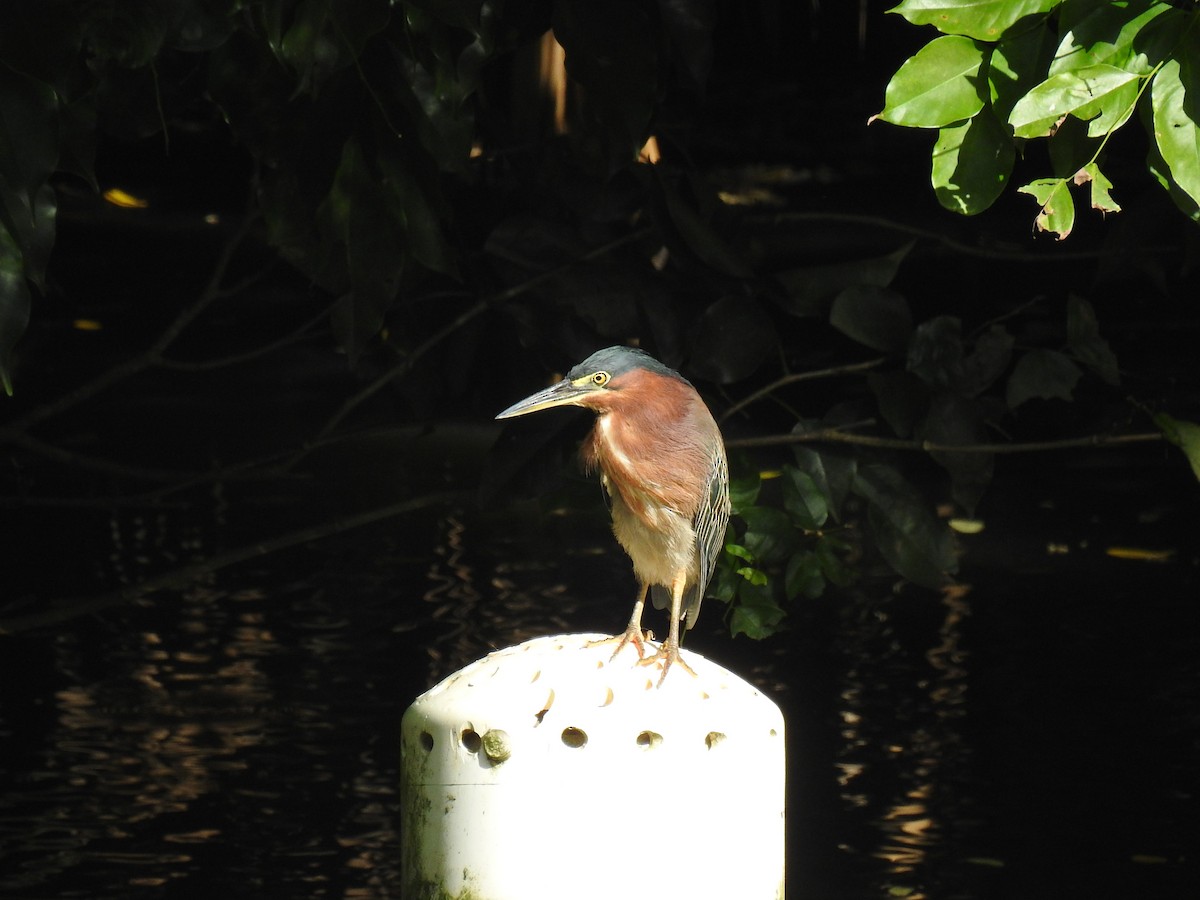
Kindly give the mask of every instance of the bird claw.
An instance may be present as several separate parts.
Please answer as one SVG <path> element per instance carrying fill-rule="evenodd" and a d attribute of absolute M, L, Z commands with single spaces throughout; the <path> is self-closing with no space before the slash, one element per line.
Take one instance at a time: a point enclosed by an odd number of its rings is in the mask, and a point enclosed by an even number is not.
<path fill-rule="evenodd" d="M 630 625 L 622 635 L 615 635 L 611 637 L 589 642 L 587 646 L 597 646 L 615 641 L 618 641 L 617 646 L 610 658 L 610 663 L 617 657 L 627 644 L 632 643 L 638 655 L 639 662 L 645 662 L 645 641 L 653 639 L 653 633 L 648 630 L 644 631 L 639 627 Z"/>
<path fill-rule="evenodd" d="M 672 644 L 669 640 L 657 649 L 659 650 L 652 657 L 639 659 L 639 665 L 651 665 L 661 662 L 662 670 L 658 683 L 658 687 L 662 685 L 670 668 L 676 664 L 693 677 L 698 677 L 697 674 L 681 656 L 678 645 Z"/>

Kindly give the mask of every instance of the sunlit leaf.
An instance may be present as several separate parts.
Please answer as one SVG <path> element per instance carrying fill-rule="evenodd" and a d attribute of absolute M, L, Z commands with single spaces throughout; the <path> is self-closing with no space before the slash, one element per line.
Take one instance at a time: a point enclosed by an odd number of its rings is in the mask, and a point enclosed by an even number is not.
<path fill-rule="evenodd" d="M 1149 74 L 1169 47 L 1167 30 L 1183 27 L 1185 14 L 1166 3 L 1153 0 L 1127 0 L 1121 3 L 1091 3 L 1086 16 L 1070 23 L 1063 36 L 1047 73 L 1052 76 L 1063 72 L 1099 64 L 1106 64 L 1139 74 Z"/>
<path fill-rule="evenodd" d="M 1009 129 L 988 110 L 968 120 L 941 129 L 932 154 L 931 182 L 939 202 L 943 207 L 964 215 L 974 215 L 990 207 L 1007 185 L 1015 159 L 1015 149 Z"/>
<path fill-rule="evenodd" d="M 912 127 L 938 128 L 973 117 L 982 108 L 984 101 L 983 79 L 980 73 L 987 55 L 987 48 L 979 42 L 960 36 L 945 36 L 929 42 L 915 55 L 907 60 L 893 76 L 886 89 L 884 109 L 876 117 L 893 124 Z"/>
<path fill-rule="evenodd" d="M 1057 240 L 1063 240 L 1068 236 L 1073 228 L 1075 215 L 1074 203 L 1069 191 L 1068 180 L 1064 178 L 1043 178 L 1018 188 L 1018 192 L 1031 194 L 1039 204 L 1041 208 L 1035 220 L 1037 229 L 1058 235 Z"/>
<path fill-rule="evenodd" d="M 1056 35 L 1043 21 L 1037 27 L 1017 33 L 1000 41 L 993 50 L 987 70 L 992 112 L 1001 121 L 1006 121 L 1015 103 L 1045 77 L 1046 69 L 1054 54 Z"/>
<path fill-rule="evenodd" d="M 1007 29 L 1031 16 L 1047 12 L 1060 4 L 1063 0 L 904 0 L 888 12 L 900 14 L 912 24 L 933 26 L 944 33 L 966 35 L 980 40 L 998 41 Z"/>
<path fill-rule="evenodd" d="M 1009 123 L 1018 137 L 1039 137 L 1051 134 L 1058 120 L 1069 113 L 1086 120 L 1100 116 L 1106 130 L 1117 127 L 1127 119 L 1132 107 L 1131 99 L 1136 96 L 1138 75 L 1109 65 L 1095 65 L 1052 76 L 1034 88 L 1016 103 L 1009 117 Z"/>
<path fill-rule="evenodd" d="M 1200 127 L 1192 113 L 1198 108 L 1194 98 L 1200 94 L 1200 61 L 1186 57 L 1167 61 L 1154 77 L 1151 89 L 1155 140 L 1162 157 L 1170 169 L 1171 179 L 1193 200 L 1200 204 Z"/>

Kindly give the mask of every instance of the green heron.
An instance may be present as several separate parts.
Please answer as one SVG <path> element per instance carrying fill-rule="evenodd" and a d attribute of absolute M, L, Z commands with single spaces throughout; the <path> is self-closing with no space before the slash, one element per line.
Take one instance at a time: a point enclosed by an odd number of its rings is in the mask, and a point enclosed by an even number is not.
<path fill-rule="evenodd" d="M 712 415 L 690 381 L 639 349 L 617 346 L 598 351 L 570 370 L 564 379 L 504 410 L 497 418 L 508 418 L 559 406 L 583 406 L 596 414 L 595 424 L 579 451 L 586 471 L 598 470 L 610 499 L 614 535 L 631 558 L 640 587 L 630 620 L 613 656 L 631 642 L 642 660 L 644 656 L 641 616 L 648 591 L 657 609 L 670 605 L 669 637 L 649 662 L 662 661 L 661 683 L 673 663 L 692 671 L 680 657 L 680 620 L 693 627 L 723 542 L 730 510 L 728 466 L 721 434 Z"/>

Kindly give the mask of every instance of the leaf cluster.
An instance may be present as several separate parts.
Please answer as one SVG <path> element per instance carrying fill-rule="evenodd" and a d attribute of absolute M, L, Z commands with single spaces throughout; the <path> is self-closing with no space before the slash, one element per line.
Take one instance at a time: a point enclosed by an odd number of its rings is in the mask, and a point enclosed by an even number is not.
<path fill-rule="evenodd" d="M 990 207 L 1008 186 L 1018 156 L 1030 140 L 1046 140 L 1052 172 L 1016 188 L 1039 203 L 1035 227 L 1064 239 L 1075 224 L 1075 187 L 1086 186 L 1089 205 L 1105 214 L 1121 210 L 1111 193 L 1114 184 L 1101 168 L 1110 138 L 1137 115 L 1150 140 L 1145 165 L 1186 216 L 1200 222 L 1200 119 L 1194 97 L 1200 96 L 1200 8 L 1151 0 L 984 0 L 905 0 L 892 10 L 916 25 L 932 25 L 941 33 L 901 66 L 887 85 L 885 107 L 876 118 L 906 127 L 937 129 L 930 179 L 939 202 L 948 209 L 970 216 Z"/>

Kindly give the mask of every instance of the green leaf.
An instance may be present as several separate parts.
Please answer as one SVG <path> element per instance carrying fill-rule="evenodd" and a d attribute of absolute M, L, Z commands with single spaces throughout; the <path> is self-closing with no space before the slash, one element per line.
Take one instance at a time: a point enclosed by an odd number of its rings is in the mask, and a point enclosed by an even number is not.
<path fill-rule="evenodd" d="M 1099 210 L 1103 213 L 1118 212 L 1122 209 L 1112 198 L 1109 192 L 1113 185 L 1103 174 L 1096 163 L 1089 163 L 1076 173 L 1073 180 L 1076 185 L 1091 183 L 1091 207 Z"/>
<path fill-rule="evenodd" d="M 1099 118 L 1105 130 L 1091 135 L 1095 136 L 1117 127 L 1125 121 L 1132 110 L 1131 98 L 1136 96 L 1139 75 L 1111 66 L 1099 64 L 1065 72 L 1052 76 L 1035 87 L 1016 103 L 1009 117 L 1009 122 L 1017 137 L 1033 138 L 1051 135 L 1061 117 L 1070 114 L 1085 120 Z"/>
<path fill-rule="evenodd" d="M 931 25 L 946 34 L 966 35 L 984 41 L 998 41 L 1009 28 L 1027 17 L 1047 12 L 1060 4 L 1063 0 L 905 0 L 888 12 L 900 14 L 911 23 L 917 25 Z"/>
<path fill-rule="evenodd" d="M 1069 191 L 1068 180 L 1064 178 L 1046 178 L 1037 180 L 1019 188 L 1018 192 L 1030 194 L 1037 200 L 1041 208 L 1036 219 L 1037 230 L 1058 234 L 1058 240 L 1064 240 L 1070 233 L 1073 227 L 1075 215 L 1074 204 Z"/>
<path fill-rule="evenodd" d="M 1047 68 L 1054 54 L 1056 36 L 1044 21 L 1035 28 L 1005 38 L 996 45 L 990 58 L 987 74 L 992 111 L 1001 121 L 1006 121 L 1015 103 L 1044 78 Z"/>
<path fill-rule="evenodd" d="M 911 312 L 903 296 L 888 288 L 871 285 L 857 285 L 846 288 L 835 298 L 830 311 L 830 323 L 841 332 L 864 346 L 887 353 L 897 353 L 904 350 L 912 330 Z"/>
<path fill-rule="evenodd" d="M 1067 328 L 1068 344 L 1073 355 L 1106 383 L 1115 386 L 1120 382 L 1117 360 L 1108 343 L 1100 334 L 1097 319 L 1092 305 L 1084 299 L 1073 295 L 1068 298 L 1067 317 Z"/>
<path fill-rule="evenodd" d="M 960 36 L 945 36 L 932 41 L 904 63 L 891 79 L 886 89 L 885 107 L 876 117 L 901 126 L 938 128 L 972 117 L 982 108 L 984 101 L 984 80 L 980 73 L 987 56 L 987 48 L 979 42 Z"/>
<path fill-rule="evenodd" d="M 970 120 L 941 129 L 932 154 L 931 181 L 939 203 L 945 208 L 966 215 L 974 215 L 990 207 L 1007 185 L 1015 160 L 1015 150 L 1009 130 L 987 109 Z"/>
<path fill-rule="evenodd" d="M 1129 0 L 1121 3 L 1096 3 L 1083 18 L 1070 24 L 1064 34 L 1048 70 L 1049 76 L 1098 64 L 1106 64 L 1138 74 L 1149 75 L 1168 47 L 1163 39 L 1167 31 L 1183 27 L 1185 15 L 1168 4 L 1151 0 Z"/>
<path fill-rule="evenodd" d="M 750 584 L 756 586 L 764 586 L 768 583 L 768 579 L 765 573 L 758 569 L 748 566 L 736 569 L 737 574 Z"/>
<path fill-rule="evenodd" d="M 935 588 L 943 586 L 957 566 L 953 535 L 948 527 L 935 518 L 919 493 L 891 465 L 873 464 L 861 468 L 855 481 L 855 492 L 868 502 L 868 521 L 881 554 L 893 569 L 912 582 L 926 587 Z"/>
<path fill-rule="evenodd" d="M 784 507 L 797 527 L 810 531 L 820 529 L 826 522 L 829 512 L 825 495 L 813 477 L 806 472 L 791 466 L 785 466 L 784 470 L 783 493 Z"/>
<path fill-rule="evenodd" d="M 1181 449 L 1186 456 L 1196 478 L 1200 481 L 1200 425 L 1192 422 L 1178 420 L 1163 413 L 1159 413 L 1152 417 L 1168 441 Z"/>
<path fill-rule="evenodd" d="M 1057 351 L 1037 348 L 1027 351 L 1017 363 L 1007 385 L 1006 398 L 1009 408 L 1015 409 L 1028 400 L 1033 398 L 1070 400 L 1075 386 L 1082 374 L 1080 370 L 1070 358 Z"/>
<path fill-rule="evenodd" d="M 752 639 L 759 640 L 769 637 L 775 633 L 778 625 L 785 615 L 785 611 L 774 604 L 768 605 L 747 606 L 739 605 L 734 608 L 730 618 L 730 634 L 735 637 L 743 633 Z"/>
<path fill-rule="evenodd" d="M 727 543 L 724 548 L 725 552 L 731 556 L 749 563 L 754 563 L 754 556 L 745 547 L 735 544 Z"/>
<path fill-rule="evenodd" d="M 1154 77 L 1151 90 L 1155 141 L 1164 161 L 1170 169 L 1171 179 L 1194 201 L 1200 204 L 1200 128 L 1192 114 L 1199 106 L 1194 98 L 1200 95 L 1200 63 L 1193 57 L 1168 60 Z"/>

